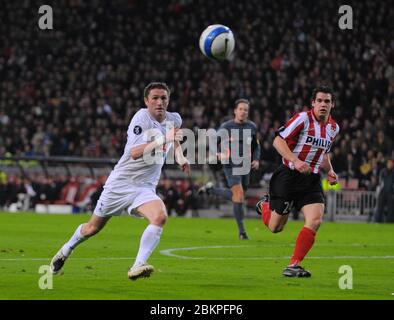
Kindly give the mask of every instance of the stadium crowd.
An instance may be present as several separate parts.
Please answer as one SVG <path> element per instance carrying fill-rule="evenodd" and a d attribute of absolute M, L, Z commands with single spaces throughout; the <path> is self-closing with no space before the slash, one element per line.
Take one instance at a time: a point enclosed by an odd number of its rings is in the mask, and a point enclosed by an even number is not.
<path fill-rule="evenodd" d="M 131 117 L 142 104 L 143 87 L 152 80 L 168 82 L 172 90 L 170 110 L 180 112 L 183 118 L 183 126 L 189 128 L 216 128 L 226 118 L 232 116 L 232 104 L 238 97 L 248 98 L 252 104 L 250 117 L 257 125 L 262 148 L 260 176 L 274 168 L 281 161 L 272 146 L 275 131 L 293 114 L 308 106 L 312 87 L 323 82 L 332 85 L 338 96 L 333 114 L 342 129 L 332 150 L 334 168 L 341 177 L 358 179 L 360 189 L 376 190 L 379 174 L 388 158 L 394 158 L 394 53 L 394 42 L 390 28 L 394 19 L 390 1 L 347 1 L 353 9 L 353 30 L 341 30 L 338 26 L 339 1 L 269 1 L 253 0 L 245 2 L 220 0 L 216 1 L 168 0 L 158 1 L 128 0 L 102 1 L 58 0 L 50 3 L 53 9 L 53 30 L 39 30 L 39 1 L 3 2 L 0 14 L 0 150 L 0 156 L 62 156 L 76 156 L 117 158 L 122 154 L 128 125 Z M 198 46 L 199 35 L 206 25 L 220 22 L 231 27 L 236 37 L 236 48 L 231 60 L 220 63 L 208 60 L 200 52 Z M 0 189 L 13 181 L 0 182 Z"/>

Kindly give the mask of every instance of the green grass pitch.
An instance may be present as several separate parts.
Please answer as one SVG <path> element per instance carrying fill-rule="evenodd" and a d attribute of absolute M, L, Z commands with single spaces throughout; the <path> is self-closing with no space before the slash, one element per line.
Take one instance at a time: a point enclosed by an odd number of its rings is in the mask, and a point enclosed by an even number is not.
<path fill-rule="evenodd" d="M 249 219 L 245 222 L 251 241 L 238 241 L 235 221 L 231 219 L 169 218 L 160 243 L 149 262 L 155 266 L 156 272 L 148 279 L 140 279 L 133 282 L 127 279 L 127 271 L 133 261 L 138 249 L 140 236 L 147 224 L 146 220 L 124 216 L 112 218 L 103 231 L 78 247 L 64 267 L 64 273 L 53 277 L 53 289 L 39 289 L 40 266 L 49 264 L 51 258 L 65 241 L 70 237 L 78 225 L 88 220 L 89 215 L 48 215 L 29 213 L 0 213 L 0 299 L 66 299 L 199 300 L 203 299 L 214 300 L 318 299 L 394 299 L 394 224 L 376 224 L 323 223 L 318 233 L 315 245 L 303 263 L 304 267 L 312 272 L 312 277 L 307 279 L 300 278 L 296 279 L 283 277 L 281 273 L 292 253 L 295 239 L 302 226 L 302 222 L 289 222 L 284 231 L 278 234 L 271 234 L 258 219 Z M 340 289 L 338 285 L 343 274 L 338 271 L 343 264 L 352 267 L 352 289 Z"/>

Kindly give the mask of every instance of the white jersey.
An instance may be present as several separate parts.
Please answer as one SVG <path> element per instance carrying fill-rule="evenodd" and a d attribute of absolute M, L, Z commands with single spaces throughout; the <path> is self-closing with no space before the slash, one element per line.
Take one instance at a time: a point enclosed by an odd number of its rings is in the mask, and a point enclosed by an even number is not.
<path fill-rule="evenodd" d="M 108 189 L 117 193 L 127 193 L 131 187 L 156 187 L 159 181 L 162 167 L 165 161 L 166 156 L 172 144 L 163 145 L 160 149 L 161 153 L 157 153 L 155 159 L 160 161 L 155 161 L 154 163 L 145 161 L 144 156 L 134 160 L 131 156 L 131 149 L 135 147 L 149 142 L 161 135 L 165 135 L 172 127 L 181 128 L 182 120 L 179 114 L 174 112 L 166 112 L 166 118 L 161 124 L 151 116 L 147 108 L 142 108 L 133 117 L 128 128 L 127 135 L 127 142 L 122 156 L 112 171 L 105 184 L 104 189 Z"/>

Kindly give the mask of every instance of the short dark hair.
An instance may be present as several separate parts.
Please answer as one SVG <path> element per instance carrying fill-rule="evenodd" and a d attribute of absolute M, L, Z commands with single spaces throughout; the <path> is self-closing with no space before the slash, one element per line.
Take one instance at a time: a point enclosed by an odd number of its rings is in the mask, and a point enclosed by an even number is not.
<path fill-rule="evenodd" d="M 313 93 L 312 91 L 311 101 L 313 101 L 316 99 L 317 93 L 322 92 L 322 93 L 331 94 L 332 101 L 333 103 L 335 102 L 335 98 L 334 93 L 332 88 L 326 85 L 318 85 L 318 86 L 314 88 Z"/>
<path fill-rule="evenodd" d="M 250 104 L 249 100 L 242 98 L 241 99 L 237 99 L 234 104 L 234 109 L 236 109 L 240 103 L 244 103 L 248 105 L 250 105 Z"/>
<path fill-rule="evenodd" d="M 166 83 L 162 82 L 150 82 L 144 89 L 144 98 L 146 98 L 148 97 L 151 90 L 156 89 L 162 89 L 167 91 L 169 97 L 171 92 L 170 90 Z"/>

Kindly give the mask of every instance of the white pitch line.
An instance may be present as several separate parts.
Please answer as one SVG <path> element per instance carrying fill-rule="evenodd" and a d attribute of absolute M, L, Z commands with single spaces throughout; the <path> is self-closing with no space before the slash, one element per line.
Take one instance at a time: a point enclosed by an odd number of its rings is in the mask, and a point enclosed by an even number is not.
<path fill-rule="evenodd" d="M 233 257 L 235 258 L 227 257 L 191 257 L 182 255 L 174 254 L 173 251 L 187 251 L 203 249 L 215 249 L 230 248 L 253 247 L 261 247 L 259 246 L 201 246 L 199 247 L 177 248 L 168 249 L 160 251 L 161 254 L 167 256 L 181 259 L 200 260 L 269 260 L 284 259 L 288 259 L 291 257 L 267 257 L 263 256 L 259 257 Z M 394 256 L 315 256 L 315 257 L 309 255 L 308 259 L 394 259 Z M 285 245 L 277 245 L 277 247 L 281 246 Z M 353 244 L 358 246 L 360 244 Z"/>
<path fill-rule="evenodd" d="M 191 257 L 175 255 L 170 256 L 173 257 L 188 260 L 233 260 L 231 261 L 238 260 L 248 260 L 246 261 L 255 260 L 287 260 L 291 258 L 290 256 L 267 257 L 263 256 L 264 257 L 236 257 L 232 258 L 228 257 Z M 394 256 L 315 256 L 315 257 L 311 256 L 307 259 L 326 260 L 340 260 L 347 259 L 345 260 L 360 259 L 394 259 Z"/>
<path fill-rule="evenodd" d="M 258 257 L 191 257 L 172 254 L 167 254 L 161 251 L 160 253 L 163 255 L 176 258 L 188 260 L 250 260 L 280 260 L 289 259 L 291 256 L 284 256 L 268 257 L 264 256 Z M 308 259 L 327 260 L 354 259 L 394 259 L 394 256 L 309 256 Z M 99 257 L 95 258 L 70 258 L 70 260 L 89 261 L 109 261 L 128 260 L 132 261 L 136 257 Z M 52 258 L 6 258 L 4 259 L 0 259 L 0 262 L 13 261 L 45 261 L 50 262 Z M 161 258 L 153 257 L 152 256 L 151 260 L 161 260 Z"/>
<path fill-rule="evenodd" d="M 133 257 L 93 257 L 91 258 L 69 258 L 69 260 L 83 260 L 87 261 L 92 260 L 132 260 L 135 258 Z M 0 258 L 0 261 L 46 261 L 50 262 L 52 258 L 52 257 L 48 258 Z"/>
<path fill-rule="evenodd" d="M 265 247 L 294 247 L 294 244 L 260 244 L 256 245 L 245 245 L 223 246 L 201 246 L 182 248 L 173 248 L 162 250 L 159 253 L 165 256 L 181 259 L 196 260 L 274 260 L 289 259 L 289 256 L 278 256 L 274 257 L 270 256 L 238 257 L 193 257 L 181 255 L 173 253 L 175 251 L 187 251 L 203 249 L 212 249 L 235 248 L 241 248 L 252 247 L 256 248 Z M 308 259 L 324 259 L 328 260 L 341 259 L 394 259 L 394 256 L 387 255 L 383 256 L 309 256 Z M 70 257 L 70 260 L 90 261 L 92 260 L 101 261 L 132 260 L 136 257 L 103 257 L 81 258 L 74 258 Z M 394 246 L 389 244 L 363 244 L 359 243 L 341 244 L 332 244 L 327 243 L 323 244 L 315 245 L 316 247 L 335 246 L 345 247 L 382 246 Z M 52 257 L 47 258 L 0 258 L 0 261 L 50 261 Z M 161 258 L 153 257 L 151 259 L 158 260 Z"/>

